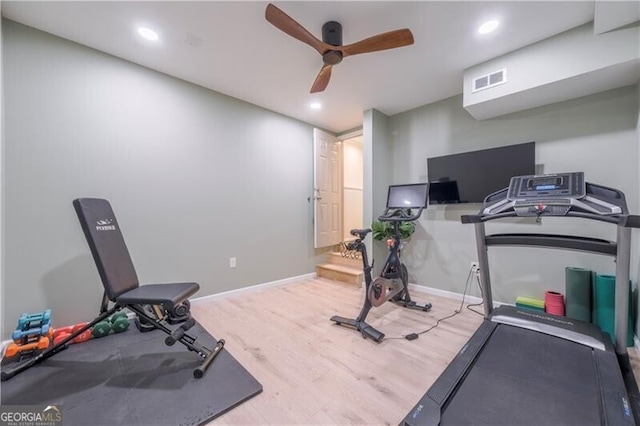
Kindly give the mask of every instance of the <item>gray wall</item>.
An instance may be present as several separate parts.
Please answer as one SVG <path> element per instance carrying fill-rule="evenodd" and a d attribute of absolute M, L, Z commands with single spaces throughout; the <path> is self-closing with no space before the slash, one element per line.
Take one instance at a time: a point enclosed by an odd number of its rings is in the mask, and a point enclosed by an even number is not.
<path fill-rule="evenodd" d="M 373 110 L 373 147 L 372 151 L 373 168 L 372 191 L 372 222 L 377 220 L 378 216 L 383 213 L 385 207 L 388 190 L 388 186 L 393 183 L 393 152 L 389 143 L 390 137 L 388 124 L 390 119 L 385 115 L 377 110 Z M 372 253 L 375 268 L 373 274 L 378 274 L 383 266 L 388 253 L 388 250 L 385 242 L 375 241 L 371 239 Z"/>
<path fill-rule="evenodd" d="M 373 189 L 374 164 L 373 160 L 374 144 L 374 117 L 375 111 L 371 109 L 363 112 L 363 127 L 362 131 L 363 143 L 363 227 L 369 227 L 373 219 L 374 212 L 373 199 Z M 372 253 L 372 248 L 371 239 L 365 239 L 365 243 L 368 253 Z M 376 119 L 375 123 L 383 123 L 382 119 Z"/>
<path fill-rule="evenodd" d="M 631 212 L 639 212 L 638 173 L 638 90 L 636 85 L 484 121 L 476 121 L 462 108 L 462 96 L 457 96 L 387 118 L 390 151 L 393 159 L 393 183 L 426 182 L 426 159 L 430 157 L 531 141 L 536 141 L 536 158 L 539 172 L 584 171 L 588 180 L 624 190 Z M 416 233 L 403 253 L 411 275 L 410 282 L 462 294 L 471 261 L 477 260 L 473 227 L 460 224 L 460 215 L 478 212 L 479 205 L 455 206 L 430 206 L 419 221 Z M 564 267 L 568 265 L 590 268 L 605 273 L 614 273 L 615 267 L 611 258 L 581 253 L 527 248 L 490 250 L 490 261 L 494 300 L 513 303 L 518 295 L 542 297 L 546 289 L 564 290 Z M 487 232 L 556 232 L 616 239 L 613 227 L 581 220 L 566 220 L 562 218 L 544 218 L 543 228 L 528 219 L 513 220 L 509 223 L 488 223 Z M 631 276 L 637 276 L 637 261 Z M 474 287 L 471 294 L 480 295 Z"/>
<path fill-rule="evenodd" d="M 5 94 L 4 219 L 4 304 L 3 331 L 5 337 L 21 312 L 36 312 L 51 307 L 55 326 L 89 320 L 96 315 L 102 293 L 101 284 L 71 204 L 74 197 L 103 197 L 111 200 L 142 283 L 192 280 L 201 283 L 201 296 L 313 272 L 321 256 L 313 249 L 312 210 L 306 199 L 312 192 L 312 126 L 150 70 L 7 20 L 3 24 Z M 229 269 L 229 257 L 237 257 L 237 269 Z"/>

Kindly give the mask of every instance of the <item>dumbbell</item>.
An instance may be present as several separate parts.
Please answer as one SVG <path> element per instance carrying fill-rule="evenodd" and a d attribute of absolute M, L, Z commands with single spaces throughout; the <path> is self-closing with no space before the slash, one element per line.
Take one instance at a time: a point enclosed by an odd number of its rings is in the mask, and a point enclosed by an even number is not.
<path fill-rule="evenodd" d="M 94 337 L 97 338 L 103 337 L 107 335 L 112 331 L 115 333 L 120 333 L 125 331 L 129 328 L 130 322 L 125 312 L 119 312 L 112 315 L 108 320 L 101 321 L 94 325 L 91 332 Z"/>
<path fill-rule="evenodd" d="M 53 334 L 54 340 L 54 345 L 57 345 L 68 337 L 73 333 L 77 331 L 81 328 L 87 325 L 86 321 L 85 323 L 79 323 L 72 326 L 68 326 L 55 329 Z M 79 343 L 84 342 L 90 339 L 92 335 L 91 329 L 88 329 L 81 333 L 69 342 L 67 343 Z"/>
<path fill-rule="evenodd" d="M 48 337 L 40 337 L 40 338 L 27 344 L 17 344 L 13 342 L 8 345 L 5 351 L 5 355 L 7 358 L 11 358 L 19 354 L 25 354 L 30 353 L 37 350 L 44 350 L 49 347 L 50 341 Z"/>
<path fill-rule="evenodd" d="M 51 311 L 50 309 L 37 314 L 29 314 L 25 313 L 20 316 L 18 320 L 18 329 L 23 330 L 30 328 L 36 327 L 40 327 L 46 324 L 49 324 L 51 320 Z"/>

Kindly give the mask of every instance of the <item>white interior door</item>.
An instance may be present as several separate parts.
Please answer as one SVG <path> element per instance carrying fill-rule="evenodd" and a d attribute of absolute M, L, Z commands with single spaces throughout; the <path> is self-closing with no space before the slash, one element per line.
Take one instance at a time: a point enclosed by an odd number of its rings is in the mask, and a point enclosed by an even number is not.
<path fill-rule="evenodd" d="M 314 128 L 314 212 L 314 226 L 315 248 L 325 247 L 341 243 L 342 229 L 342 184 L 341 161 L 341 143 L 333 136 Z"/>

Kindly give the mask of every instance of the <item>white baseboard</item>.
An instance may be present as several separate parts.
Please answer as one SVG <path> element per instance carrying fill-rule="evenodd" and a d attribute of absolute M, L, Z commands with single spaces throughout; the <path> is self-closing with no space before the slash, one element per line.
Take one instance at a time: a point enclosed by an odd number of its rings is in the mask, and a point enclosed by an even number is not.
<path fill-rule="evenodd" d="M 409 283 L 409 290 L 421 293 L 435 295 L 449 298 L 457 300 L 462 300 L 463 294 L 439 289 L 416 284 L 414 283 Z M 478 303 L 482 303 L 482 299 L 476 296 L 466 295 L 465 300 L 473 304 Z M 507 305 L 513 305 L 503 302 L 493 301 L 494 306 Z M 365 288 L 366 284 L 364 280 L 362 283 L 362 288 Z"/>
<path fill-rule="evenodd" d="M 409 289 L 413 291 L 445 297 L 457 300 L 462 300 L 463 294 L 420 285 L 412 283 L 409 283 Z M 465 300 L 473 304 L 482 302 L 482 298 L 475 296 L 470 296 L 468 294 L 464 296 Z M 493 303 L 494 306 L 508 305 L 513 306 L 513 304 L 503 302 L 499 302 L 494 300 Z"/>
<path fill-rule="evenodd" d="M 6 340 L 1 342 L 0 343 L 0 360 L 1 362 L 4 357 L 6 348 L 12 341 L 13 340 Z"/>
<path fill-rule="evenodd" d="M 633 347 L 636 352 L 637 355 L 640 355 L 640 340 L 638 336 L 634 334 L 633 339 L 634 343 Z"/>
<path fill-rule="evenodd" d="M 429 294 L 435 295 L 457 300 L 462 300 L 463 295 L 459 293 L 438 289 L 424 286 L 412 283 L 409 283 L 409 287 L 410 291 L 414 291 Z M 482 299 L 474 296 L 466 295 L 464 299 L 472 303 L 481 303 Z"/>
<path fill-rule="evenodd" d="M 315 272 L 288 278 L 250 286 L 242 288 L 200 297 L 190 299 L 191 304 L 194 305 L 208 301 L 227 297 L 260 290 L 268 288 L 282 286 L 294 283 L 302 280 L 316 277 L 316 273 Z"/>

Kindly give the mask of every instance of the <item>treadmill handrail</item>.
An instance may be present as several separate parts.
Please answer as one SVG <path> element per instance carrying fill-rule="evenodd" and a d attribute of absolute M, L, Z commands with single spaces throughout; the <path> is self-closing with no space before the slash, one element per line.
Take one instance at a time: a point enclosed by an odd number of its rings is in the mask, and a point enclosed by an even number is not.
<path fill-rule="evenodd" d="M 486 235 L 485 240 L 486 246 L 516 246 L 537 247 L 552 248 L 570 250 L 581 251 L 606 255 L 616 256 L 617 252 L 617 244 L 614 242 L 596 238 L 578 236 L 551 234 L 527 233 L 506 233 L 504 234 L 496 234 Z"/>
<path fill-rule="evenodd" d="M 575 217 L 594 220 L 611 223 L 620 226 L 630 228 L 640 228 L 640 215 L 608 215 L 596 215 L 589 213 L 570 211 L 566 215 L 562 216 L 541 215 L 540 217 Z M 514 217 L 519 217 L 515 211 L 511 211 L 492 215 L 481 215 L 483 214 L 465 215 L 461 215 L 461 222 L 465 224 L 485 222 L 492 220 Z"/>

